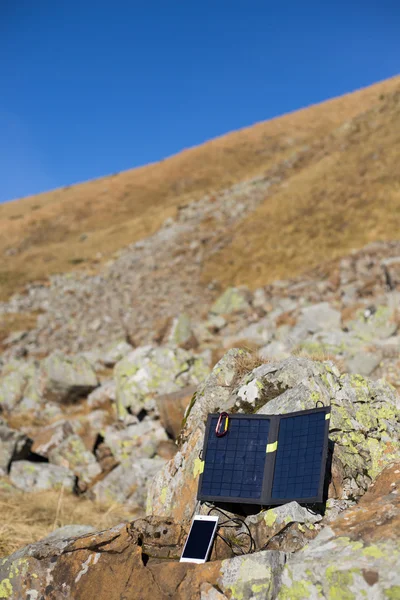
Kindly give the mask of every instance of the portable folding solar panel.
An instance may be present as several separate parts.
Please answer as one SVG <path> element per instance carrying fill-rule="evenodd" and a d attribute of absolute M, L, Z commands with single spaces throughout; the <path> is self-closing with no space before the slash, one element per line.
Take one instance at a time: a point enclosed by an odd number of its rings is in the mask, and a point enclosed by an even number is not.
<path fill-rule="evenodd" d="M 268 505 L 281 504 L 295 500 L 304 504 L 322 502 L 327 457 L 330 408 L 325 407 L 304 411 L 275 416 L 234 414 L 225 416 L 221 427 L 221 416 L 213 413 L 208 416 L 202 457 L 204 462 L 200 478 L 197 498 L 201 501 L 211 501 L 245 503 Z"/>

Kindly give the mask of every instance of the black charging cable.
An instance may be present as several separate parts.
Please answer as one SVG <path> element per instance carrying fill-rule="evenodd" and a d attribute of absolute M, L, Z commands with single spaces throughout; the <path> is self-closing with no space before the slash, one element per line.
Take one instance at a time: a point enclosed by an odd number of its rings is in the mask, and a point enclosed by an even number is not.
<path fill-rule="evenodd" d="M 230 539 L 227 539 L 219 533 L 217 531 L 217 535 L 231 550 L 235 556 L 253 553 L 256 549 L 255 541 L 245 520 L 238 517 L 231 517 L 223 510 L 206 502 L 204 504 L 209 508 L 208 515 L 209 515 L 213 512 L 217 512 L 224 516 L 225 520 L 219 523 L 217 527 L 231 528 L 238 529 L 243 527 L 248 531 L 239 531 L 236 537 L 244 536 L 248 538 L 249 548 L 245 551 L 240 544 Z"/>

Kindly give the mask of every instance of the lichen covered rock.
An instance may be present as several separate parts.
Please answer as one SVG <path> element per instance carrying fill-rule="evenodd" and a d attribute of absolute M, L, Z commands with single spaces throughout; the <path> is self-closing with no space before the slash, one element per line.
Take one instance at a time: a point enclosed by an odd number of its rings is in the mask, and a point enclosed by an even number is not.
<path fill-rule="evenodd" d="M 14 486 L 25 492 L 43 491 L 52 489 L 59 490 L 63 488 L 67 491 L 73 491 L 75 484 L 75 477 L 73 473 L 65 467 L 44 463 L 34 463 L 24 460 L 12 462 L 10 473 L 10 479 Z"/>
<path fill-rule="evenodd" d="M 179 452 L 158 474 L 150 488 L 147 512 L 183 520 L 190 519 L 195 509 L 198 480 L 202 465 L 199 455 L 203 445 L 205 426 L 208 413 L 235 410 L 244 413 L 281 414 L 315 408 L 318 402 L 331 407 L 330 438 L 334 443 L 333 452 L 333 479 L 330 492 L 331 497 L 352 501 L 364 494 L 372 480 L 387 464 L 400 458 L 400 421 L 399 398 L 393 388 L 383 381 L 375 382 L 358 376 L 346 375 L 342 376 L 332 363 L 292 357 L 280 362 L 264 364 L 243 377 L 239 385 L 235 385 L 236 356 L 243 351 L 231 350 L 219 362 L 188 408 L 185 426 L 181 434 Z"/>
<path fill-rule="evenodd" d="M 156 474 L 165 465 L 165 460 L 158 457 L 152 458 L 137 458 L 125 461 L 112 470 L 103 480 L 97 482 L 91 489 L 89 493 L 91 498 L 102 504 L 108 505 L 115 504 L 123 504 L 135 510 L 145 508 L 147 493 L 149 483 Z"/>
<path fill-rule="evenodd" d="M 201 465 L 199 456 L 204 440 L 205 424 L 208 413 L 227 409 L 235 374 L 236 363 L 234 358 L 241 352 L 237 350 L 230 350 L 217 364 L 209 376 L 193 398 L 186 411 L 184 422 L 184 427 L 181 434 L 181 446 L 177 454 L 157 475 L 153 481 L 149 492 L 146 513 L 162 516 L 169 516 L 180 521 L 184 521 L 190 519 L 195 508 L 198 482 Z M 233 405 L 233 398 L 229 406 Z"/>
<path fill-rule="evenodd" d="M 42 361 L 40 375 L 42 396 L 47 400 L 63 403 L 68 403 L 73 402 L 90 393 L 98 384 L 97 376 L 90 363 L 84 356 L 67 356 L 60 352 L 54 352 Z"/>
<path fill-rule="evenodd" d="M 40 403 L 40 396 L 38 386 L 38 371 L 36 367 L 33 363 L 14 360 L 4 366 L 1 373 L 0 380 L 0 406 L 2 410 L 11 411 L 18 409 L 23 411 L 21 404 L 25 399 L 26 403 L 30 401 L 30 408 L 33 409 Z"/>
<path fill-rule="evenodd" d="M 127 356 L 114 367 L 114 374 L 116 385 L 116 400 L 119 417 L 124 417 L 128 410 L 134 414 L 138 414 L 143 410 L 151 412 L 156 410 L 155 396 L 176 391 L 188 385 L 197 385 L 204 380 L 209 372 L 208 362 L 204 356 L 193 356 L 188 352 L 180 348 L 158 347 L 145 346 L 136 349 Z"/>
<path fill-rule="evenodd" d="M 231 287 L 226 289 L 224 293 L 215 301 L 210 311 L 213 314 L 222 315 L 226 315 L 238 312 L 246 311 L 250 307 L 249 300 L 249 291 L 245 289 Z"/>
<path fill-rule="evenodd" d="M 167 441 L 168 437 L 164 429 L 157 420 L 143 420 L 142 422 L 130 424 L 125 427 L 121 427 L 116 424 L 106 427 L 104 431 L 104 441 L 111 450 L 115 458 L 122 463 L 128 462 L 135 458 L 144 457 L 151 458 L 155 456 L 160 442 Z"/>
<path fill-rule="evenodd" d="M 301 551 L 289 557 L 283 573 L 281 585 L 277 598 L 279 600 L 323 598 L 342 598 L 348 600 L 356 600 L 360 598 L 383 599 L 400 598 L 400 505 L 398 491 L 400 487 L 400 462 L 385 470 L 358 504 L 344 512 L 338 518 L 323 529 L 320 534 Z"/>
<path fill-rule="evenodd" d="M 49 450 L 48 454 L 49 460 L 52 464 L 64 467 L 74 473 L 83 484 L 90 484 L 92 480 L 96 478 L 101 472 L 101 468 L 93 454 L 88 450 L 80 436 L 76 434 L 72 434 L 65 438 L 61 443 Z"/>

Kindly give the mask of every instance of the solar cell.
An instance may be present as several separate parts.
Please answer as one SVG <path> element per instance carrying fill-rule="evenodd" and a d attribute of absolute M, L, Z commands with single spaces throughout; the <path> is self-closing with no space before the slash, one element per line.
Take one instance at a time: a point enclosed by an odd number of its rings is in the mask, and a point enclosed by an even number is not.
<path fill-rule="evenodd" d="M 284 501 L 295 498 L 301 500 L 318 497 L 321 479 L 321 472 L 324 453 L 325 429 L 325 413 L 321 411 L 297 416 L 280 417 L 278 443 L 275 462 L 271 496 L 273 500 L 279 500 Z"/>
<path fill-rule="evenodd" d="M 320 502 L 322 497 L 327 451 L 330 409 L 326 407 L 284 415 L 230 415 L 227 430 L 221 437 L 216 435 L 216 428 L 220 418 L 218 414 L 208 415 L 203 452 L 203 472 L 199 480 L 198 499 L 202 501 L 212 500 L 266 505 L 279 504 L 294 500 L 305 503 Z M 223 424 L 218 430 L 220 434 L 224 429 Z"/>
<path fill-rule="evenodd" d="M 223 437 L 217 437 L 214 432 L 218 421 L 218 415 L 212 415 L 208 426 L 210 434 L 204 457 L 205 462 L 201 485 L 201 496 L 218 497 L 229 497 L 237 499 L 248 499 L 254 501 L 261 498 L 266 454 L 270 421 L 265 418 L 244 417 L 240 416 L 230 417 L 228 434 Z"/>

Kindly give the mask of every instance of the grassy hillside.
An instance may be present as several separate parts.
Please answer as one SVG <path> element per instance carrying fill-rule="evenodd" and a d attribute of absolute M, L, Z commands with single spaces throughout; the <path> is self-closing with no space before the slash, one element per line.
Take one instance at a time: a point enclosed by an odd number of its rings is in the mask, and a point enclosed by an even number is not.
<path fill-rule="evenodd" d="M 399 236 L 400 181 L 396 167 L 396 150 L 399 146 L 399 104 L 400 76 L 359 91 L 222 137 L 155 164 L 100 179 L 0 205 L 0 299 L 4 299 L 30 281 L 45 278 L 52 273 L 70 271 L 78 266 L 93 269 L 120 248 L 154 232 L 168 216 L 174 215 L 177 207 L 211 192 L 268 171 L 301 152 L 303 157 L 289 172 L 284 183 L 276 187 L 263 204 L 238 227 L 237 231 L 226 232 L 234 241 L 204 268 L 204 279 L 218 278 L 225 284 L 232 282 L 247 283 L 251 286 L 303 270 L 323 259 L 328 259 L 371 240 Z"/>

